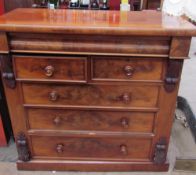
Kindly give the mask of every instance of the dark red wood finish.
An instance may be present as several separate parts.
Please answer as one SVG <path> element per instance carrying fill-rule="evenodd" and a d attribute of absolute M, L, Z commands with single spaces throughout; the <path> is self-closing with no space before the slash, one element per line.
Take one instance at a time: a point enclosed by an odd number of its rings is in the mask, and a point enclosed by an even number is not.
<path fill-rule="evenodd" d="M 193 25 L 181 18 L 168 16 L 156 11 L 129 12 L 105 11 L 48 10 L 44 9 L 19 9 L 0 17 L 0 46 L 2 75 L 10 112 L 19 155 L 18 169 L 27 170 L 60 170 L 83 171 L 164 171 L 168 170 L 168 164 L 166 160 L 170 135 L 183 62 L 187 58 L 192 36 L 196 36 L 196 29 Z"/>

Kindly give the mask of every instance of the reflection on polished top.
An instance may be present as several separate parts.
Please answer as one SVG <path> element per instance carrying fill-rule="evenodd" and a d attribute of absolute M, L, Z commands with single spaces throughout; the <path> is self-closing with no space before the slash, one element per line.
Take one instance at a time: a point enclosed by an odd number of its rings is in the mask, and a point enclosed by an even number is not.
<path fill-rule="evenodd" d="M 59 10 L 37 9 L 17 9 L 0 17 L 0 31 L 17 32 L 38 32 L 59 33 L 100 34 L 108 34 L 113 35 L 117 34 L 124 35 L 152 35 L 156 35 L 163 36 L 161 35 L 186 36 L 196 36 L 196 27 L 184 19 L 180 17 L 173 17 L 163 13 L 156 11 L 127 12 L 113 11 L 105 11 L 77 10 Z"/>

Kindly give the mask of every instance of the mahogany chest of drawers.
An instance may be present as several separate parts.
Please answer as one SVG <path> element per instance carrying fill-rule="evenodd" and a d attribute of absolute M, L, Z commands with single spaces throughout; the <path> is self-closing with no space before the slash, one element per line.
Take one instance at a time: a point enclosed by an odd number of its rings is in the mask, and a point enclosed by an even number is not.
<path fill-rule="evenodd" d="M 15 137 L 19 158 L 17 163 L 18 169 L 29 170 L 60 170 L 83 171 L 165 171 L 169 168 L 166 159 L 176 100 L 183 62 L 188 56 L 191 38 L 196 35 L 196 28 L 181 18 L 171 17 L 156 11 L 132 12 L 100 11 L 52 10 L 40 9 L 18 9 L 5 15 L 0 18 L 0 38 L 1 70 Z"/>

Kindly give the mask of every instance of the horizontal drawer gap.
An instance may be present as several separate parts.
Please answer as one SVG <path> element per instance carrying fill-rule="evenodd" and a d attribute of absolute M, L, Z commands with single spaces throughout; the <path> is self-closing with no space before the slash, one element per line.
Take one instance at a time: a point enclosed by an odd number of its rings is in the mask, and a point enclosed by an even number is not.
<path fill-rule="evenodd" d="M 135 137 L 146 138 L 150 138 L 156 136 L 152 133 L 139 133 L 121 132 L 109 132 L 103 131 L 105 132 L 99 131 L 63 131 L 45 130 L 34 130 L 32 129 L 28 131 L 28 134 L 32 136 L 54 136 L 52 137 L 60 136 L 65 137 L 63 136 L 70 137 L 104 137 L 120 137 L 118 138 L 127 137 Z"/>
<path fill-rule="evenodd" d="M 125 107 L 105 107 L 89 106 L 76 106 L 60 105 L 39 105 L 27 104 L 23 104 L 24 107 L 31 108 L 42 108 L 59 109 L 67 109 L 84 110 L 98 110 L 102 111 L 100 110 L 116 111 L 132 111 L 149 112 L 158 112 L 159 110 L 159 108 L 139 108 L 141 107 L 136 108 L 130 107 L 131 108 Z"/>
<path fill-rule="evenodd" d="M 98 161 L 94 160 L 96 161 L 79 160 L 72 160 L 74 161 L 66 160 L 47 160 L 47 163 L 56 164 L 54 163 L 59 164 L 59 163 L 72 164 L 74 163 L 78 164 L 76 163 L 80 164 L 84 163 L 85 165 L 88 161 L 88 164 L 101 164 L 99 165 L 108 164 L 133 164 L 137 165 L 138 164 L 142 164 L 140 163 L 142 162 L 130 161 L 115 161 L 117 160 L 111 161 Z M 30 160 L 29 163 L 44 163 L 45 165 L 45 160 L 38 160 L 32 159 L 34 160 Z M 147 161 L 143 162 L 142 163 L 147 165 L 150 164 L 155 164 L 151 162 L 145 162 Z M 22 161 L 16 161 L 19 163 Z"/>
<path fill-rule="evenodd" d="M 137 162 L 150 162 L 150 160 L 148 159 L 139 159 L 123 158 L 119 159 L 121 158 L 82 158 L 66 157 L 62 158 L 64 157 L 50 157 L 38 156 L 34 156 L 31 158 L 36 159 L 39 161 L 39 159 L 43 160 L 44 159 L 48 161 L 48 160 L 50 161 L 55 160 L 53 161 L 57 160 L 64 161 L 68 160 L 73 161 L 112 161 L 127 162 L 132 162 L 130 161 Z"/>
<path fill-rule="evenodd" d="M 11 49 L 11 51 L 12 53 L 29 54 L 27 53 L 32 54 L 42 54 L 59 55 L 69 54 L 72 55 L 95 55 L 104 56 L 108 56 L 108 54 L 111 56 L 123 56 L 127 57 L 131 56 L 138 57 L 150 58 L 154 57 L 167 58 L 170 56 L 167 54 L 130 54 L 114 53 L 103 53 L 87 52 L 71 52 L 55 51 L 44 51 L 28 50 L 30 51 L 26 50 L 15 50 Z"/>
<path fill-rule="evenodd" d="M 48 83 L 67 83 L 65 84 L 70 83 L 68 84 L 73 83 L 81 83 L 90 85 L 91 83 L 92 85 L 99 84 L 108 84 L 106 85 L 112 84 L 117 85 L 118 83 L 122 84 L 122 83 L 126 84 L 137 83 L 143 83 L 156 84 L 161 86 L 162 84 L 163 86 L 164 81 L 162 80 L 156 80 L 158 81 L 150 80 L 130 80 L 128 81 L 119 79 L 115 79 L 111 80 L 113 79 L 108 80 L 104 79 L 95 79 L 89 80 L 88 84 L 87 81 L 83 81 L 67 80 L 68 81 L 63 80 L 59 80 L 57 79 L 53 80 L 47 79 L 49 80 L 41 79 L 28 79 L 20 78 L 16 78 L 17 81 L 30 82 Z"/>
<path fill-rule="evenodd" d="M 53 83 L 59 82 L 60 83 L 87 83 L 87 81 L 83 80 L 85 81 L 71 80 L 66 80 L 68 81 L 64 80 L 59 80 L 57 79 L 53 80 L 47 79 L 49 80 L 41 79 L 30 79 L 16 78 L 17 81 L 32 82 L 37 82 L 50 83 L 50 82 Z"/>
<path fill-rule="evenodd" d="M 85 86 L 90 85 L 88 86 L 93 85 L 91 86 L 100 85 L 106 86 L 108 85 L 112 85 L 121 86 L 119 85 L 134 87 L 134 86 L 138 86 L 138 82 L 136 81 L 128 82 L 124 81 L 120 82 L 112 81 L 106 81 L 100 82 L 102 81 L 97 82 L 99 81 L 96 82 L 92 80 L 88 80 L 90 81 L 88 83 L 84 83 L 80 85 L 83 86 Z M 141 86 L 144 85 L 148 87 L 151 86 L 156 86 L 161 87 L 163 84 L 163 82 L 159 83 L 161 82 L 156 83 L 158 82 L 146 82 L 141 80 L 139 85 Z M 32 82 L 29 82 L 25 83 L 31 85 L 35 85 L 37 84 L 33 82 L 35 80 L 32 80 Z M 62 86 L 64 85 L 62 85 L 57 83 L 57 85 Z M 39 84 L 41 85 L 45 85 L 43 81 L 43 84 Z M 76 84 L 76 85 L 80 86 L 77 83 Z M 71 85 L 69 84 L 68 84 L 69 86 Z M 74 83 L 72 83 L 73 84 L 74 86 Z M 49 85 L 51 85 L 50 83 Z"/>
<path fill-rule="evenodd" d="M 135 83 L 147 83 L 152 84 L 150 83 L 155 84 L 157 83 L 157 85 L 163 85 L 164 81 L 162 80 L 131 80 L 131 78 L 126 80 L 118 79 L 103 79 L 95 78 L 90 81 L 94 82 L 93 83 L 89 83 L 89 84 L 93 84 L 95 82 L 97 83 L 95 84 L 99 84 L 103 83 L 101 84 L 105 83 L 103 84 L 116 83 L 116 85 L 119 81 L 120 84 L 124 83 L 128 84 Z"/>

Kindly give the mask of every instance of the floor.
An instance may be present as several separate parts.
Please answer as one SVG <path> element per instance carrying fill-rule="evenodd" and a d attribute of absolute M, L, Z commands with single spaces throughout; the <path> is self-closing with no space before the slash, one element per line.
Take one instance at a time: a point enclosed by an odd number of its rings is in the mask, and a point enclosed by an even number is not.
<path fill-rule="evenodd" d="M 192 157 L 196 158 L 196 145 L 190 132 L 189 128 L 185 128 L 179 121 L 175 120 L 172 131 L 172 135 L 170 143 L 168 158 L 171 165 L 169 171 L 164 173 L 154 173 L 150 172 L 150 173 L 133 172 L 123 173 L 119 172 L 113 173 L 96 173 L 74 172 L 49 172 L 17 171 L 16 169 L 15 162 L 17 158 L 17 154 L 15 149 L 15 145 L 11 142 L 9 148 L 0 148 L 0 175 L 13 175 L 11 174 L 18 175 L 54 175 L 52 174 L 61 175 L 120 175 L 118 174 L 125 175 L 196 175 L 196 172 L 181 172 L 174 170 L 174 166 L 176 157 Z M 194 38 L 191 45 L 190 56 L 192 59 L 185 61 L 184 67 L 182 75 L 181 86 L 179 91 L 179 95 L 185 97 L 188 101 L 194 113 L 196 113 L 196 89 L 195 91 L 196 83 L 196 67 L 195 69 L 196 61 L 196 38 Z M 182 112 L 177 110 L 178 114 Z M 182 115 L 184 114 L 179 114 Z"/>

